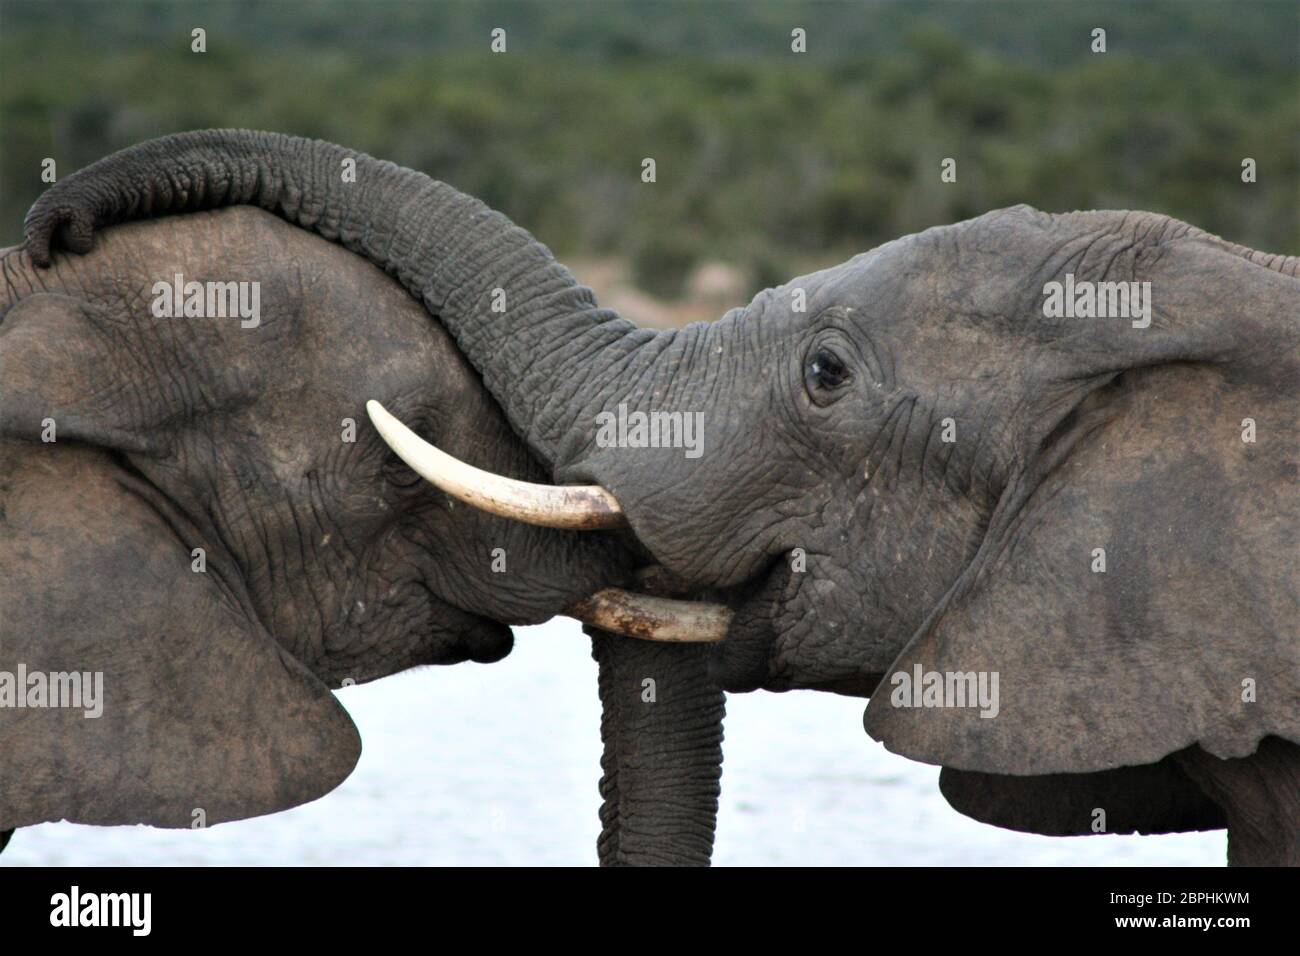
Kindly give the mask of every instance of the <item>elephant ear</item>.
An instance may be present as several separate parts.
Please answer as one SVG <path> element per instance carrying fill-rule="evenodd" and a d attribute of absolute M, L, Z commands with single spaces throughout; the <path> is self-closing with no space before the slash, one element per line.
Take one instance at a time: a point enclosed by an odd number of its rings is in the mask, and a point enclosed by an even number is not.
<path fill-rule="evenodd" d="M 192 827 L 270 813 L 317 798 L 342 782 L 361 753 L 357 729 L 326 687 L 275 642 L 259 620 L 221 548 L 203 538 L 128 462 L 119 445 L 136 441 L 126 422 L 106 417 L 116 382 L 100 376 L 112 365 L 75 300 L 42 294 L 25 299 L 0 320 L 0 830 L 47 821 Z M 41 442 L 42 419 L 56 423 L 55 442 Z M 206 568 L 198 571 L 192 550 L 206 547 Z M 50 404 L 41 405 L 42 382 Z M 111 408 L 131 408 L 119 398 Z"/>
<path fill-rule="evenodd" d="M 1228 251 L 1208 239 L 1186 239 L 1146 248 L 1134 271 L 1150 283 L 1155 321 L 1143 330 L 1122 319 L 1054 343 L 1056 380 L 1035 382 L 1030 395 L 1060 396 L 1059 382 L 1103 380 L 1042 442 L 1038 453 L 1001 499 L 980 553 L 891 667 L 863 717 L 867 732 L 895 753 L 960 770 L 1016 775 L 1078 773 L 1152 763 L 1195 743 L 1221 758 L 1248 756 L 1266 734 L 1300 742 L 1300 643 L 1296 636 L 1298 579 L 1297 544 L 1296 314 L 1300 312 L 1300 282 Z"/>
<path fill-rule="evenodd" d="M 1221 829 L 1227 826 L 1226 815 L 1182 770 L 1173 754 L 1157 763 L 1088 773 L 1015 776 L 942 768 L 939 781 L 940 791 L 953 809 L 978 821 L 1003 828 L 1049 836 L 1079 836 L 1097 833 L 1122 834 L 1156 834 Z"/>

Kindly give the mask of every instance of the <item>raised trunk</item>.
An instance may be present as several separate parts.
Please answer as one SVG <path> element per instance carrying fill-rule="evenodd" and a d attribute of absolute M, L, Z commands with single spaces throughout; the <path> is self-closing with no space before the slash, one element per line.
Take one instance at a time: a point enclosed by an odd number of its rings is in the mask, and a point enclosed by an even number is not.
<path fill-rule="evenodd" d="M 601 866 L 672 865 L 709 865 L 720 789 L 722 725 L 725 707 L 724 695 L 707 675 L 707 647 L 644 642 L 589 629 L 599 670 L 599 690 L 603 707 L 602 725 L 601 834 L 597 847 Z"/>
<path fill-rule="evenodd" d="M 65 179 L 39 200 L 27 217 L 28 250 L 39 265 L 48 260 L 48 239 L 56 228 L 73 248 L 87 246 L 92 229 L 133 219 L 240 204 L 256 205 L 341 244 L 387 270 L 439 317 L 502 406 L 513 427 L 548 464 L 556 462 L 559 444 L 570 434 L 585 383 L 604 381 L 634 352 L 657 336 L 595 305 L 594 297 L 529 233 L 483 203 L 425 175 L 336 145 L 279 134 L 238 130 L 206 130 L 163 137 L 122 150 Z"/>

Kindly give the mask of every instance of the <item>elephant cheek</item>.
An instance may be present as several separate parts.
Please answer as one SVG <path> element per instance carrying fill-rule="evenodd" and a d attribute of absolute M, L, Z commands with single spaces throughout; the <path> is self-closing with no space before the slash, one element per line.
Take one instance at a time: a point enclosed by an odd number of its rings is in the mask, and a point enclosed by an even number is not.
<path fill-rule="evenodd" d="M 780 562 L 754 594 L 736 606 L 734 620 L 725 640 L 711 647 L 710 677 L 727 691 L 814 689 L 862 697 L 868 697 L 902 647 L 907 630 L 896 627 L 893 618 L 881 609 L 870 586 L 856 579 L 792 571 L 786 562 Z"/>
<path fill-rule="evenodd" d="M 725 639 L 710 650 L 709 677 L 727 692 L 747 692 L 769 685 L 772 676 L 770 670 L 773 650 L 778 635 L 776 619 L 791 582 L 789 569 L 783 565 L 772 572 L 760 586 L 737 606 L 731 627 Z"/>

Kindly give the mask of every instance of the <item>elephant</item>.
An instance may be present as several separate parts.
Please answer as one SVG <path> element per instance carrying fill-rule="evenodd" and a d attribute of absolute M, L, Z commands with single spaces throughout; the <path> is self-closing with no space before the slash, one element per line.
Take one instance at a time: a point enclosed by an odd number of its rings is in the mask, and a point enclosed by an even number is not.
<path fill-rule="evenodd" d="M 712 682 L 727 691 L 812 689 L 867 698 L 863 729 L 893 752 L 941 767 L 940 791 L 958 811 L 994 825 L 1056 836 L 1228 828 L 1228 864 L 1300 864 L 1300 572 L 1296 565 L 1300 259 L 1251 250 L 1159 213 L 1128 211 L 1041 212 L 1023 204 L 907 236 L 757 295 L 713 322 L 655 332 L 601 309 L 539 242 L 500 213 L 420 173 L 332 144 L 273 133 L 211 129 L 163 137 L 113 154 L 48 189 L 27 215 L 25 246 L 39 268 L 58 246 L 85 253 L 98 229 L 132 219 L 239 204 L 256 205 L 365 257 L 395 277 L 447 330 L 520 439 L 550 473 L 549 500 L 574 497 L 574 522 L 590 520 L 666 573 L 676 594 L 712 601 L 694 620 Z M 455 464 L 379 404 L 370 413 L 390 444 L 423 478 L 475 505 L 510 515 L 509 495 L 460 483 Z M 674 422 L 699 422 L 693 455 Z M 646 421 L 661 423 L 669 441 L 647 440 Z"/>
<path fill-rule="evenodd" d="M 545 476 L 444 331 L 400 286 L 362 258 L 256 208 L 240 207 L 130 225 L 105 236 L 93 254 L 38 271 L 20 248 L 0 251 L 0 703 L 0 790 L 0 850 L 16 828 L 46 821 L 193 827 L 274 812 L 320 797 L 348 776 L 360 755 L 358 732 L 329 689 L 422 665 L 496 661 L 512 650 L 511 624 L 536 623 L 637 573 L 637 557 L 613 535 L 539 527 L 462 506 L 414 476 L 367 424 L 358 395 L 379 397 L 468 461 L 527 482 Z M 601 860 L 613 864 L 707 862 L 717 805 L 723 696 L 708 679 L 704 648 L 630 640 L 594 630 L 593 643 L 605 707 Z M 257 314 L 160 315 L 177 277 L 247 284 L 257 291 Z M 23 678 L 34 674 L 52 692 L 55 679 L 72 681 L 83 708 L 40 706 Z M 622 689 L 648 672 L 661 680 L 656 707 L 639 712 L 621 704 Z"/>

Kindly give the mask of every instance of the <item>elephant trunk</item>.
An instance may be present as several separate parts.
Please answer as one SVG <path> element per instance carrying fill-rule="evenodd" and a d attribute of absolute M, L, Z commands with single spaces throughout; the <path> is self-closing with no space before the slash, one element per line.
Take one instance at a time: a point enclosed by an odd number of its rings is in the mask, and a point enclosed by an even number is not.
<path fill-rule="evenodd" d="M 722 724 L 725 708 L 724 693 L 709 679 L 707 646 L 662 644 L 624 638 L 588 628 L 599 669 L 599 689 L 603 710 L 601 729 L 603 744 L 601 794 L 603 799 L 598 853 L 601 866 L 666 865 L 709 865 L 720 793 Z"/>
<path fill-rule="evenodd" d="M 86 251 L 95 228 L 138 218 L 242 204 L 256 205 L 341 244 L 385 269 L 439 317 L 504 410 L 514 429 L 548 465 L 560 458 L 559 445 L 569 438 L 583 382 L 606 380 L 611 369 L 656 335 L 597 307 L 593 296 L 529 233 L 483 203 L 420 173 L 329 143 L 272 133 L 241 130 L 205 130 L 163 137 L 122 150 L 63 180 L 40 198 L 26 217 L 27 249 L 38 266 L 48 264 L 50 240 L 55 232 L 75 251 Z"/>

